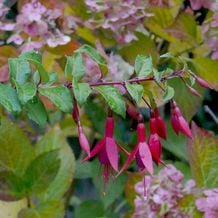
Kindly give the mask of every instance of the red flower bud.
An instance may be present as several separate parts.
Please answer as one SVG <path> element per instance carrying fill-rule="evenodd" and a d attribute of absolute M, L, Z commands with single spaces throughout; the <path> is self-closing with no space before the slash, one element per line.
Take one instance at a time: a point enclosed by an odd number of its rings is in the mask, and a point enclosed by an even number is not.
<path fill-rule="evenodd" d="M 200 77 L 196 77 L 196 79 L 197 83 L 203 87 L 208 88 L 210 88 L 210 85 L 207 83 L 209 82 L 207 82 L 201 78 Z"/>
<path fill-rule="evenodd" d="M 193 88 L 189 86 L 188 87 L 189 91 L 194 95 L 198 97 L 201 97 L 201 94 L 199 93 Z"/>
<path fill-rule="evenodd" d="M 90 155 L 90 148 L 89 143 L 83 131 L 82 126 L 79 125 L 78 128 L 78 132 L 80 145 L 83 150 L 88 154 L 89 157 Z"/>
<path fill-rule="evenodd" d="M 158 110 L 156 107 L 154 110 L 155 120 L 156 118 L 157 133 L 160 137 L 166 140 L 167 136 L 166 129 L 166 125 L 162 117 L 159 115 Z"/>
<path fill-rule="evenodd" d="M 158 135 L 155 133 L 156 134 L 151 134 L 148 140 L 148 145 L 151 152 L 153 161 L 157 164 L 161 162 L 160 158 L 162 153 L 162 146 Z"/>
<path fill-rule="evenodd" d="M 178 107 L 175 102 L 172 103 L 171 114 L 171 124 L 173 128 L 177 135 L 180 132 L 187 136 L 187 137 L 192 138 L 192 134 L 188 124 L 187 122 L 182 115 L 179 108 Z"/>
<path fill-rule="evenodd" d="M 130 117 L 134 120 L 138 120 L 139 116 L 139 112 L 132 106 L 133 105 L 127 104 L 127 112 Z"/>

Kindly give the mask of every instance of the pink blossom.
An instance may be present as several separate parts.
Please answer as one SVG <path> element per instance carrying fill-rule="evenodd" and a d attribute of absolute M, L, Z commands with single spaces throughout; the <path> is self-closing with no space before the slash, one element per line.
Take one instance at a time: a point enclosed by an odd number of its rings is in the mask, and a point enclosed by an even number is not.
<path fill-rule="evenodd" d="M 190 214 L 187 214 L 179 209 L 178 205 L 181 198 L 182 198 L 188 194 L 193 193 L 195 187 L 195 183 L 192 179 L 183 184 L 183 178 L 184 178 L 183 174 L 179 171 L 172 165 L 166 165 L 168 166 L 161 170 L 160 171 L 157 176 L 145 176 L 143 180 L 135 185 L 135 190 L 137 194 L 134 201 L 135 205 L 135 211 L 132 217 L 135 218 L 154 218 L 158 217 L 165 218 L 170 218 L 174 217 L 187 218 L 191 217 Z M 144 186 L 146 190 L 146 196 L 144 190 Z"/>
<path fill-rule="evenodd" d="M 193 10 L 198 10 L 202 7 L 206 8 L 211 9 L 214 0 L 190 0 L 191 6 Z"/>
<path fill-rule="evenodd" d="M 213 189 L 209 190 L 205 190 L 204 193 L 205 197 L 203 197 L 199 199 L 196 201 L 196 205 L 198 209 L 199 210 L 203 212 L 204 212 L 204 218 L 217 218 L 218 216 L 218 189 Z"/>

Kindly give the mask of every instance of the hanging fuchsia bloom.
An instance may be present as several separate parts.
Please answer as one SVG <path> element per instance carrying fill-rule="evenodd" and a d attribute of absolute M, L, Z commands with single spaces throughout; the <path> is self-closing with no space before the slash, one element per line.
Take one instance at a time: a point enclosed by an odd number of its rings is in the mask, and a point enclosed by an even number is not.
<path fill-rule="evenodd" d="M 180 110 L 178 106 L 177 107 L 175 100 L 171 101 L 171 125 L 178 136 L 179 132 L 183 133 L 185 135 L 190 138 L 192 138 L 192 134 L 188 124 L 187 122 L 182 115 Z"/>
<path fill-rule="evenodd" d="M 210 89 L 210 85 L 207 83 L 209 82 L 207 82 L 201 78 L 200 77 L 196 77 L 196 80 L 199 85 L 205 88 L 206 88 Z"/>
<path fill-rule="evenodd" d="M 114 120 L 112 117 L 108 117 L 106 120 L 105 133 L 105 137 L 96 144 L 96 145 L 91 152 L 89 157 L 84 158 L 85 161 L 96 156 L 98 156 L 100 164 L 104 166 L 103 179 L 104 177 L 105 183 L 107 183 L 111 174 L 113 175 L 114 170 L 118 172 L 118 164 L 119 158 L 118 149 L 120 149 L 123 151 L 125 150 L 119 146 L 113 137 L 114 125 Z"/>
<path fill-rule="evenodd" d="M 157 134 L 162 138 L 166 140 L 167 139 L 166 126 L 166 125 L 162 117 L 159 115 L 158 110 L 156 107 L 154 110 L 154 116 L 156 121 L 157 129 Z"/>
<path fill-rule="evenodd" d="M 127 169 L 133 159 L 136 158 L 136 163 L 140 170 L 141 171 L 147 170 L 152 176 L 153 174 L 152 155 L 146 142 L 145 127 L 144 123 L 138 123 L 137 128 L 138 143 L 137 144 L 133 150 L 129 155 L 125 163 L 119 173 L 120 174 L 125 170 Z"/>
<path fill-rule="evenodd" d="M 151 152 L 153 161 L 157 164 L 162 163 L 161 159 L 160 159 L 162 152 L 162 146 L 159 137 L 157 133 L 158 127 L 157 122 L 155 118 L 151 118 L 150 121 L 150 135 L 148 141 L 148 145 Z"/>

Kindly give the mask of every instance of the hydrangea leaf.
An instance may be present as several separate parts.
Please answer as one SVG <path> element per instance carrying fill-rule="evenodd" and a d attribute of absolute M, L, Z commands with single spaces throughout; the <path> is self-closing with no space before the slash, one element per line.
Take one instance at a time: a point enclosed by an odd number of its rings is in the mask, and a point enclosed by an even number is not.
<path fill-rule="evenodd" d="M 218 187 L 218 176 L 217 178 L 218 170 L 217 166 L 218 164 L 218 138 L 211 133 L 206 130 L 200 128 L 195 124 L 193 122 L 192 127 L 193 140 L 189 140 L 188 145 L 188 149 L 190 164 L 192 172 L 192 174 L 196 182 L 199 187 L 210 188 L 214 188 Z"/>

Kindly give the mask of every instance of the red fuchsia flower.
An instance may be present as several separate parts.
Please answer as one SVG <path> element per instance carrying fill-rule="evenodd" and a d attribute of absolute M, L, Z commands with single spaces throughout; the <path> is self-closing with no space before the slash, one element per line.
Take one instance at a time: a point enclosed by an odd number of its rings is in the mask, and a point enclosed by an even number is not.
<path fill-rule="evenodd" d="M 187 122 L 182 115 L 180 110 L 175 101 L 171 101 L 171 123 L 172 127 L 176 133 L 177 135 L 181 132 L 182 133 L 188 137 L 192 139 L 192 135 L 191 131 Z"/>
<path fill-rule="evenodd" d="M 138 142 L 136 146 L 135 146 L 133 150 L 129 155 L 125 163 L 121 169 L 119 173 L 120 175 L 124 170 L 125 171 L 135 157 L 136 159 L 136 163 L 140 170 L 141 171 L 147 170 L 152 176 L 153 174 L 152 155 L 146 142 L 145 127 L 144 123 L 139 122 L 137 126 L 137 130 Z"/>
<path fill-rule="evenodd" d="M 160 158 L 162 153 L 162 146 L 159 137 L 157 133 L 158 127 L 158 123 L 156 119 L 151 117 L 150 122 L 150 135 L 148 141 L 148 145 L 151 152 L 153 161 L 158 165 L 159 163 L 163 163 Z"/>
<path fill-rule="evenodd" d="M 72 111 L 72 116 L 77 125 L 78 129 L 79 142 L 80 144 L 81 149 L 85 151 L 88 155 L 89 157 L 90 155 L 90 146 L 88 140 L 85 135 L 82 127 L 80 121 L 79 115 L 79 111 L 76 101 L 74 103 L 74 107 Z"/>
<path fill-rule="evenodd" d="M 154 116 L 156 121 L 157 129 L 157 134 L 162 138 L 166 140 L 167 139 L 166 126 L 166 125 L 162 117 L 159 115 L 158 110 L 156 107 L 154 110 Z"/>
<path fill-rule="evenodd" d="M 96 145 L 91 152 L 89 156 L 84 159 L 86 161 L 93 157 L 98 156 L 98 157 L 100 164 L 104 166 L 103 177 L 105 181 L 105 183 L 107 183 L 111 175 L 113 176 L 114 171 L 118 171 L 118 164 L 119 158 L 118 149 L 119 149 L 125 152 L 125 149 L 118 145 L 113 136 L 114 128 L 114 120 L 111 116 L 106 119 L 105 132 L 105 137 L 96 144 Z"/>

